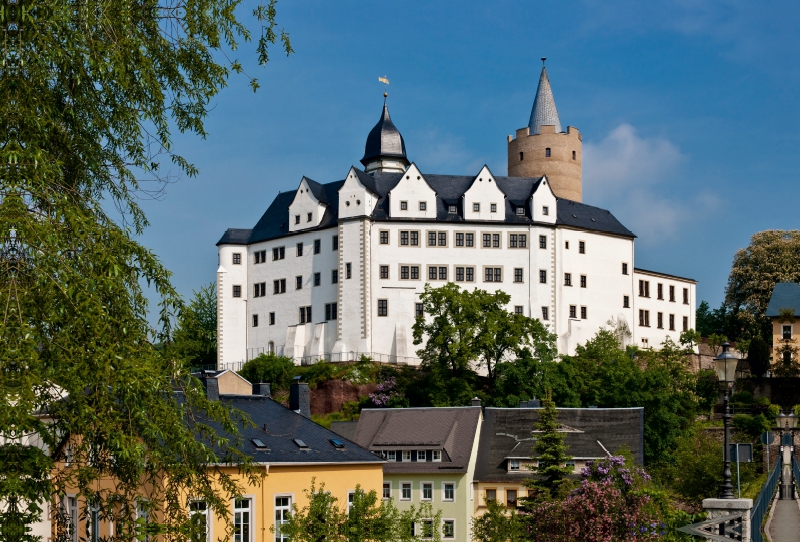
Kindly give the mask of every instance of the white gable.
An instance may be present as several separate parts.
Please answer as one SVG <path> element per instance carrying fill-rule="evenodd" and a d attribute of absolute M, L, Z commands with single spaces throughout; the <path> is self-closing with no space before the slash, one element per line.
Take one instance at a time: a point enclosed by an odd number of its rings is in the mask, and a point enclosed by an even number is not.
<path fill-rule="evenodd" d="M 343 219 L 361 216 L 370 216 L 377 202 L 378 198 L 360 182 L 355 168 L 351 168 L 345 179 L 344 183 L 339 190 L 339 218 Z"/>
<path fill-rule="evenodd" d="M 534 221 L 555 224 L 557 219 L 557 201 L 549 182 L 545 176 L 537 187 L 531 198 L 530 207 L 531 216 Z"/>
<path fill-rule="evenodd" d="M 505 202 L 506 196 L 498 186 L 494 177 L 487 166 L 483 166 L 471 185 L 464 194 L 464 218 L 468 220 L 488 220 L 505 221 Z"/>
<path fill-rule="evenodd" d="M 390 217 L 395 218 L 423 218 L 436 219 L 436 193 L 430 186 L 415 164 L 411 164 L 408 169 L 404 172 L 400 181 L 389 193 L 390 209 Z"/>
<path fill-rule="evenodd" d="M 289 207 L 289 231 L 293 232 L 315 227 L 320 223 L 325 211 L 326 205 L 320 202 L 314 195 L 309 186 L 307 178 L 303 177 L 296 193 L 295 197 Z"/>

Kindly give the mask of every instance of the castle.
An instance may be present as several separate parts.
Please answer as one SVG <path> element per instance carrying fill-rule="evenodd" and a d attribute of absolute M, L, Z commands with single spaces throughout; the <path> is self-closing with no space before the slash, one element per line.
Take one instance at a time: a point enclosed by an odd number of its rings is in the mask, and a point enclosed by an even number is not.
<path fill-rule="evenodd" d="M 436 287 L 451 281 L 465 288 L 501 289 L 511 296 L 509 310 L 539 319 L 557 335 L 559 353 L 570 354 L 609 322 L 628 331 L 623 340 L 644 347 L 658 347 L 668 336 L 677 343 L 680 332 L 695 327 L 695 280 L 634 267 L 634 235 L 608 211 L 582 203 L 581 133 L 570 125 L 563 131 L 547 73 L 543 66 L 528 125 L 508 138 L 508 176 L 498 177 L 485 166 L 473 176 L 426 174 L 409 159 L 402 135 L 391 120 L 386 102 L 377 125 L 368 134 L 361 169 L 352 165 L 342 180 L 322 184 L 303 176 L 296 191 L 280 193 L 252 229 L 228 229 L 217 244 L 219 259 L 217 275 L 218 315 L 218 362 L 222 368 L 271 351 L 308 364 L 320 359 L 347 360 L 366 354 L 379 361 L 416 364 L 411 326 L 422 309 L 419 296 L 427 282 Z"/>

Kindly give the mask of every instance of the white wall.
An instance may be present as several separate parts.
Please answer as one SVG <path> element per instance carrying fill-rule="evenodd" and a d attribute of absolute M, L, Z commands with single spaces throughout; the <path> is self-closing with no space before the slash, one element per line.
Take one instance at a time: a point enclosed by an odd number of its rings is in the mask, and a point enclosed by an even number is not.
<path fill-rule="evenodd" d="M 695 329 L 696 283 L 691 281 L 657 273 L 635 270 L 633 286 L 633 303 L 635 308 L 631 325 L 634 336 L 634 344 L 642 347 L 659 348 L 668 336 L 675 344 L 680 344 L 679 339 L 680 335 L 683 330 L 683 317 L 688 319 L 687 329 Z M 649 281 L 649 297 L 639 296 L 639 280 Z M 649 310 L 649 327 L 640 325 L 639 316 L 639 310 Z M 669 330 L 669 315 L 675 315 L 675 330 Z M 675 287 L 675 301 L 670 301 L 669 290 L 670 285 Z M 683 288 L 689 289 L 688 303 L 683 303 Z M 663 314 L 663 325 L 659 329 L 658 322 L 658 313 Z M 663 299 L 658 298 L 658 284 L 662 285 Z"/>
<path fill-rule="evenodd" d="M 218 362 L 223 363 L 244 360 L 246 351 L 247 319 L 247 307 L 250 291 L 250 287 L 248 279 L 249 256 L 248 247 L 241 245 L 220 245 L 218 249 L 219 265 L 217 273 L 218 331 Z M 237 298 L 233 297 L 233 285 L 241 286 L 241 297 Z M 240 254 L 241 264 L 233 264 L 233 254 Z"/>
<path fill-rule="evenodd" d="M 307 179 L 304 176 L 296 192 L 295 197 L 289 208 L 289 231 L 292 232 L 300 231 L 318 226 L 323 216 L 327 206 L 319 201 L 310 190 Z"/>
<path fill-rule="evenodd" d="M 464 194 L 464 215 L 465 219 L 470 220 L 505 221 L 505 195 L 496 184 L 494 177 L 485 165 Z M 479 203 L 479 212 L 474 211 L 474 204 Z M 495 212 L 491 212 L 491 204 L 497 205 Z"/>
<path fill-rule="evenodd" d="M 399 182 L 389 193 L 390 211 L 390 216 L 397 218 L 424 218 L 435 220 L 436 216 L 436 195 L 414 163 L 410 165 Z M 419 209 L 419 202 L 425 202 L 427 207 L 424 211 Z M 408 210 L 402 210 L 400 205 L 403 201 L 407 202 Z"/>

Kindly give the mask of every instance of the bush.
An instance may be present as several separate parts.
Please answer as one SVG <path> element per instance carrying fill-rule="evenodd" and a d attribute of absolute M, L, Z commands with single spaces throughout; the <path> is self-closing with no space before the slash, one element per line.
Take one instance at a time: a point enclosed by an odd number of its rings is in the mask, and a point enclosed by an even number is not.
<path fill-rule="evenodd" d="M 288 389 L 292 378 L 295 374 L 296 367 L 290 358 L 275 355 L 271 353 L 269 354 L 262 354 L 255 358 L 246 362 L 242 368 L 238 373 L 244 378 L 253 383 L 270 383 L 273 390 Z"/>
<path fill-rule="evenodd" d="M 674 463 L 667 465 L 663 465 L 655 472 L 659 481 L 664 485 L 695 504 L 699 504 L 702 499 L 713 496 L 721 481 L 722 465 L 722 445 L 708 433 L 696 428 L 688 434 L 678 438 L 676 450 L 674 456 Z"/>

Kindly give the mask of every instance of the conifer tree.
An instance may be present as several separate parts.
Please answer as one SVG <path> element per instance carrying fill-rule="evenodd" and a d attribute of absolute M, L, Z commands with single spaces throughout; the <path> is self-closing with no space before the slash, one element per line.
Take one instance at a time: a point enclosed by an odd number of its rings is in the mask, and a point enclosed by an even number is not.
<path fill-rule="evenodd" d="M 540 498 L 551 499 L 564 496 L 572 484 L 568 477 L 573 473 L 573 468 L 565 464 L 573 458 L 567 455 L 567 447 L 565 443 L 565 433 L 559 430 L 558 414 L 555 403 L 552 398 L 552 390 L 548 388 L 542 401 L 542 405 L 534 434 L 536 442 L 533 448 L 535 455 L 531 458 L 538 461 L 538 466 L 533 469 L 537 476 L 528 482 L 529 486 L 541 492 Z"/>

